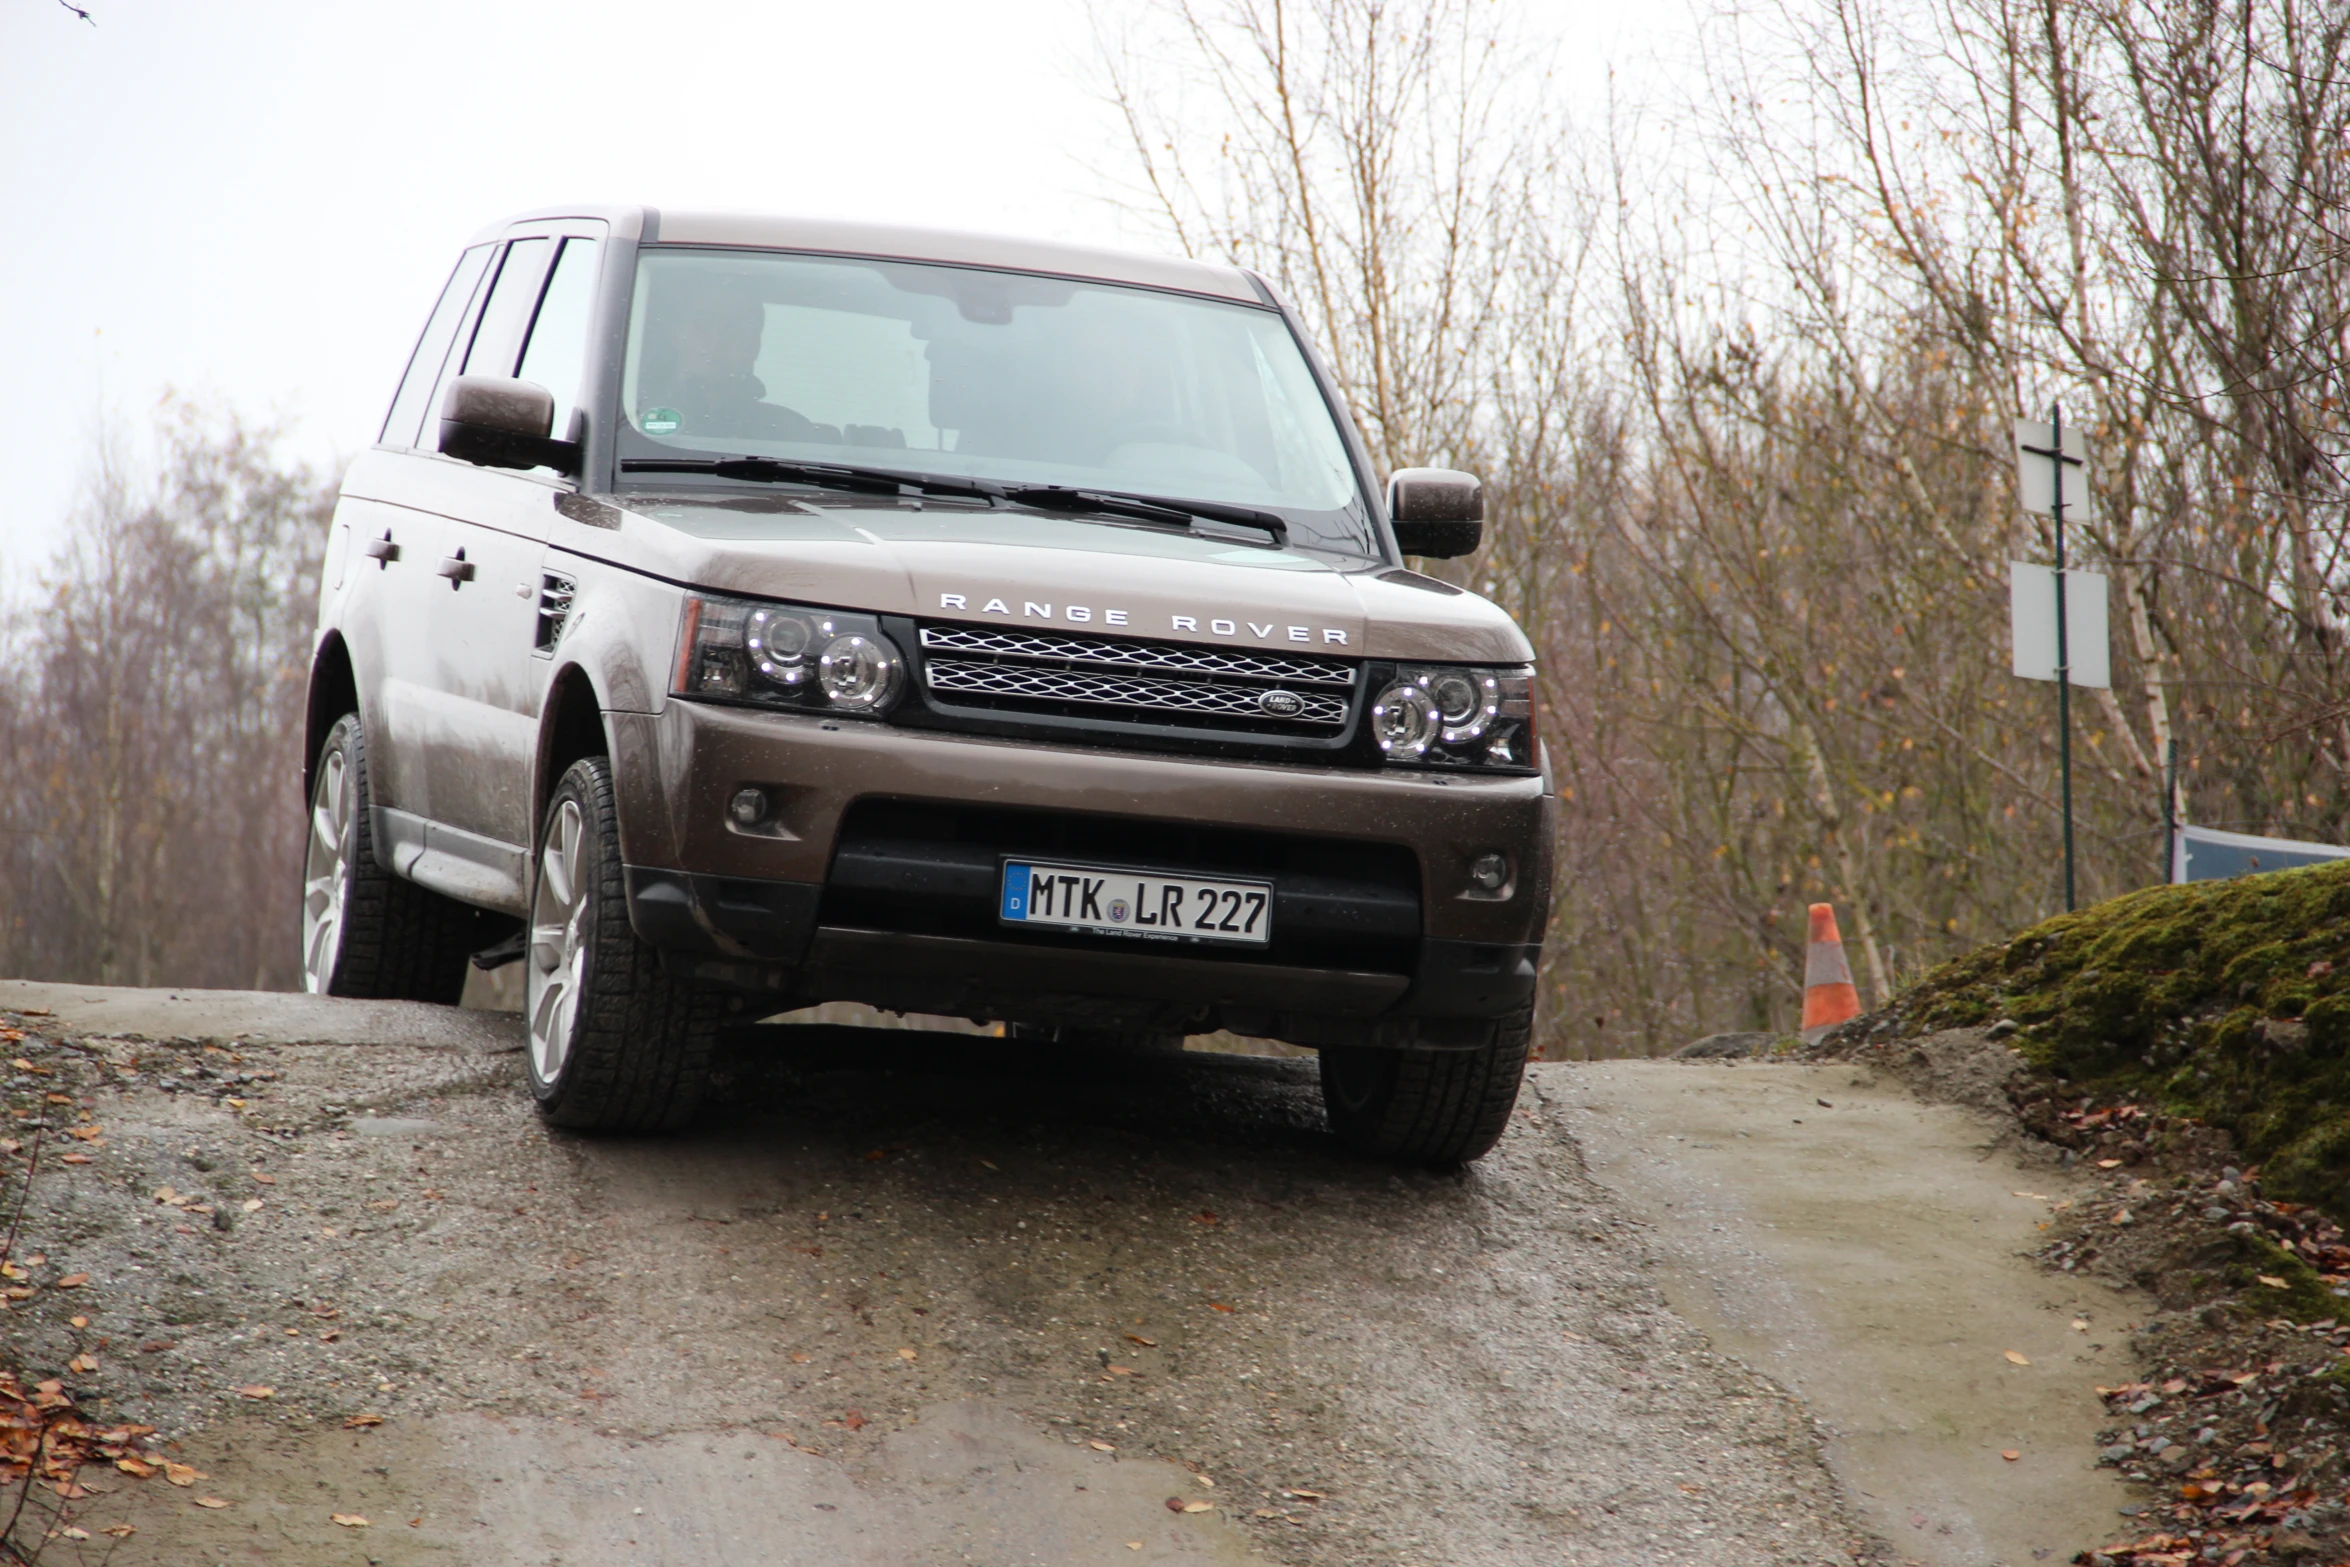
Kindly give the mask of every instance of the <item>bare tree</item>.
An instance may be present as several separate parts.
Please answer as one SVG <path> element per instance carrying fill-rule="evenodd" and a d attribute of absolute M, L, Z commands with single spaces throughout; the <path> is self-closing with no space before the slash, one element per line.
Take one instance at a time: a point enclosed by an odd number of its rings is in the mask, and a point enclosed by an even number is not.
<path fill-rule="evenodd" d="M 0 858 L 11 894 L 0 927 L 0 966 L 10 972 L 102 982 L 283 986 L 294 982 L 294 897 L 301 841 L 300 722 L 318 558 L 332 494 L 315 474 L 277 459 L 275 430 L 249 428 L 232 416 L 175 400 L 158 417 L 159 464 L 152 476 L 133 473 L 118 439 L 99 454 L 67 547 L 44 581 L 37 608 L 18 617 L 6 642 L 0 744 L 19 764 L 0 776 Z"/>

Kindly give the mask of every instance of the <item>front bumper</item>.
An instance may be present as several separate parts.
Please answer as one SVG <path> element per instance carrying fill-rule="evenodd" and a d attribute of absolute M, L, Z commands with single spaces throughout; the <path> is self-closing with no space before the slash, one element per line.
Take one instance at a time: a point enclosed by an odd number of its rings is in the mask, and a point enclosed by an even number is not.
<path fill-rule="evenodd" d="M 945 1013 L 1015 1015 L 1021 998 L 1128 997 L 1231 1014 L 1492 1018 L 1529 1001 L 1549 902 L 1552 801 L 1537 778 L 1484 779 L 1239 763 L 918 733 L 883 725 L 672 701 L 658 714 L 609 714 L 632 915 L 644 938 L 680 955 L 789 973 L 793 992 Z M 1353 843 L 1364 860 L 1417 867 L 1374 888 L 1304 873 L 1277 872 L 1276 934 L 1289 933 L 1287 949 L 1254 957 L 1086 938 L 1043 940 L 956 923 L 881 928 L 872 911 L 897 895 L 949 909 L 993 900 L 996 857 L 986 846 L 877 842 L 842 835 L 855 807 L 878 800 L 1067 821 L 1164 832 L 1177 828 L 1335 846 L 1340 870 Z M 761 788 L 774 806 L 766 821 L 747 829 L 730 822 L 725 803 L 744 786 Z M 1468 865 L 1492 850 L 1509 856 L 1514 875 L 1497 895 L 1470 883 Z"/>

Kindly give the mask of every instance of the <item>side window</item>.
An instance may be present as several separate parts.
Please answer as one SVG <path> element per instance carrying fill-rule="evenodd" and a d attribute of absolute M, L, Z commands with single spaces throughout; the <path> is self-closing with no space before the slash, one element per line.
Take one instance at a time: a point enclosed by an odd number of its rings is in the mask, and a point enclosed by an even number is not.
<path fill-rule="evenodd" d="M 484 307 L 464 364 L 464 373 L 512 377 L 553 248 L 553 239 L 529 238 L 510 242 Z"/>
<path fill-rule="evenodd" d="M 484 245 L 469 249 L 462 255 L 423 331 L 383 426 L 380 438 L 387 445 L 415 447 L 429 397 L 438 382 L 454 336 L 470 304 L 492 252 L 492 246 Z"/>
<path fill-rule="evenodd" d="M 565 240 L 541 300 L 517 374 L 519 378 L 545 387 L 555 397 L 554 436 L 568 439 L 583 383 L 600 248 L 594 238 L 572 237 Z"/>

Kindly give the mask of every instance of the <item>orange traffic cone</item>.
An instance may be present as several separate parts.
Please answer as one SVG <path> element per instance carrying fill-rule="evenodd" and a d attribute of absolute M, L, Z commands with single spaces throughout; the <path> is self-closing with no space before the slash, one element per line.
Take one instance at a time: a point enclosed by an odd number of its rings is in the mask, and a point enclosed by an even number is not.
<path fill-rule="evenodd" d="M 1845 956 L 1832 904 L 1818 903 L 1809 906 L 1809 936 L 1806 965 L 1806 981 L 1801 1036 L 1806 1042 L 1814 1041 L 1832 1027 L 1858 1015 L 1861 1009 L 1855 985 Z"/>

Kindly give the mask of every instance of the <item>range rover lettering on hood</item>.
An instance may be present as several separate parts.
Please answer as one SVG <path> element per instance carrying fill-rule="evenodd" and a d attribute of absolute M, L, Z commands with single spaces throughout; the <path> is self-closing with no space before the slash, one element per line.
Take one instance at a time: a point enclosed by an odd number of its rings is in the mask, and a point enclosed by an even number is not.
<path fill-rule="evenodd" d="M 1138 623 L 1127 609 L 1021 599 L 1017 605 L 1003 597 L 989 597 L 975 604 L 981 595 L 943 592 L 938 595 L 938 608 L 978 615 L 1096 625 L 1140 631 L 1162 630 L 1169 634 L 1185 633 L 1243 640 L 1349 646 L 1349 634 L 1345 629 L 1204 615 L 1167 614 L 1164 628 Z"/>

